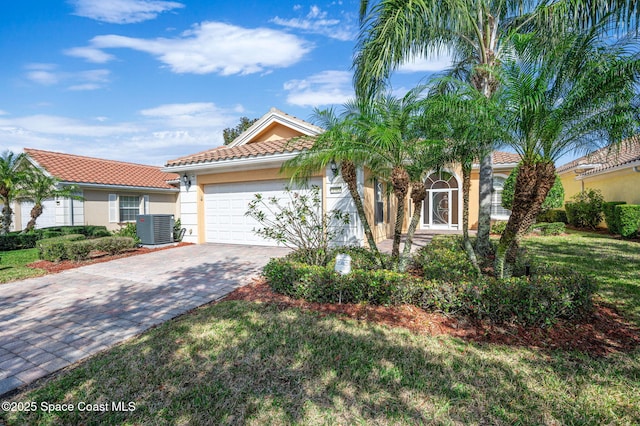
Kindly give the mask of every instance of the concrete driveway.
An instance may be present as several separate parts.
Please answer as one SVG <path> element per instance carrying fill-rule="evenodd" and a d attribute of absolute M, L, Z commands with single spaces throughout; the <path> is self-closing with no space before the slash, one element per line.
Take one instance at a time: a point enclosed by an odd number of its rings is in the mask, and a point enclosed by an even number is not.
<path fill-rule="evenodd" d="M 114 345 L 191 309 L 222 297 L 236 288 L 248 283 L 261 269 L 270 258 L 284 255 L 289 251 L 283 248 L 214 244 L 179 247 L 87 266 L 50 275 L 0 285 L 0 396 L 5 393 Z"/>

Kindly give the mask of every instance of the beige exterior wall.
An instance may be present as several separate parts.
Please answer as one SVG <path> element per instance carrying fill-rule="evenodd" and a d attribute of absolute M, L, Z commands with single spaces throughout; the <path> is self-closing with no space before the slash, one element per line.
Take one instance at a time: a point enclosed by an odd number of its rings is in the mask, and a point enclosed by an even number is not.
<path fill-rule="evenodd" d="M 279 123 L 273 123 L 266 128 L 252 139 L 249 143 L 255 143 L 259 142 L 285 139 L 303 135 L 300 132 Z"/>
<path fill-rule="evenodd" d="M 85 225 L 89 225 L 106 226 L 108 230 L 116 231 L 122 227 L 122 224 L 109 221 L 109 194 L 126 195 L 137 196 L 141 197 L 145 195 L 149 195 L 149 214 L 172 214 L 179 219 L 179 204 L 177 201 L 178 193 L 156 193 L 140 191 L 110 190 L 101 190 L 83 189 L 84 203 L 84 211 Z"/>
<path fill-rule="evenodd" d="M 572 171 L 565 173 L 560 176 L 565 192 L 565 202 L 569 201 L 574 195 L 578 194 L 581 190 L 594 189 L 601 191 L 605 201 L 624 201 L 630 204 L 640 204 L 640 173 L 633 170 L 630 166 L 629 168 L 614 171 L 585 177 L 581 179 L 577 179 L 577 175 Z"/>

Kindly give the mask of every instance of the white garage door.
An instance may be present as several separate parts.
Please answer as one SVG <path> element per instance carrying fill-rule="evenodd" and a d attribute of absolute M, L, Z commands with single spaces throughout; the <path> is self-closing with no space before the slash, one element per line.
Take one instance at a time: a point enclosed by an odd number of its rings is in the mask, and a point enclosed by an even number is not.
<path fill-rule="evenodd" d="M 211 184 L 204 187 L 206 242 L 219 243 L 276 246 L 276 242 L 272 240 L 266 240 L 254 233 L 252 229 L 260 227 L 259 223 L 252 218 L 245 216 L 250 202 L 256 193 L 261 193 L 265 199 L 275 197 L 288 199 L 284 192 L 284 188 L 290 182 L 287 180 L 274 180 L 270 181 L 243 183 Z M 321 185 L 320 179 L 310 180 L 310 185 Z"/>

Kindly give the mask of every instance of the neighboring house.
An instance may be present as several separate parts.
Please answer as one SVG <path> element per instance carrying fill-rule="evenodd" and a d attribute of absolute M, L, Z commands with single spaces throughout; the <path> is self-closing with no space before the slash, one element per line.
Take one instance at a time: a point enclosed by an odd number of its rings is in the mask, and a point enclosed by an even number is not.
<path fill-rule="evenodd" d="M 163 171 L 180 174 L 181 178 L 180 206 L 182 226 L 187 229 L 185 241 L 200 243 L 223 243 L 275 245 L 275 242 L 264 240 L 252 231 L 259 225 L 252 218 L 245 216 L 248 204 L 256 193 L 262 193 L 265 197 L 282 196 L 284 187 L 289 184 L 289 178 L 279 172 L 282 164 L 312 146 L 314 137 L 322 132 L 321 128 L 273 108 L 229 145 L 168 161 Z M 462 229 L 462 177 L 458 169 L 447 169 L 441 172 L 431 173 L 426 179 L 428 196 L 422 209 L 421 229 Z M 384 186 L 367 170 L 360 170 L 357 176 L 369 222 L 373 225 L 375 238 L 380 241 L 392 236 L 395 217 L 395 202 Z M 347 188 L 340 175 L 328 168 L 310 179 L 310 184 L 320 186 L 323 199 L 323 210 L 339 209 L 350 214 L 351 222 L 344 229 L 341 243 L 363 245 L 364 233 Z M 493 219 L 507 219 L 509 212 L 500 207 L 500 196 L 503 182 L 520 159 L 516 154 L 497 152 L 493 155 L 495 179 Z M 478 165 L 473 169 L 470 202 L 470 224 L 477 225 L 478 187 Z M 405 227 L 408 226 L 412 205 L 407 201 Z"/>
<path fill-rule="evenodd" d="M 565 193 L 565 203 L 582 190 L 595 189 L 601 191 L 605 201 L 624 201 L 630 204 L 640 204 L 640 137 L 635 137 L 622 144 L 618 147 L 604 148 L 579 158 L 557 168 L 557 172 L 563 184 Z"/>
<path fill-rule="evenodd" d="M 161 171 L 159 167 L 32 149 L 25 149 L 26 159 L 31 165 L 60 180 L 60 185 L 76 185 L 83 200 L 63 199 L 45 200 L 43 214 L 37 219 L 36 228 L 67 225 L 101 225 L 110 230 L 118 230 L 126 223 L 135 221 L 138 214 L 173 214 L 179 216 L 179 202 L 178 175 Z M 29 220 L 32 203 L 24 202 L 16 206 L 14 219 L 15 229 L 21 230 Z"/>

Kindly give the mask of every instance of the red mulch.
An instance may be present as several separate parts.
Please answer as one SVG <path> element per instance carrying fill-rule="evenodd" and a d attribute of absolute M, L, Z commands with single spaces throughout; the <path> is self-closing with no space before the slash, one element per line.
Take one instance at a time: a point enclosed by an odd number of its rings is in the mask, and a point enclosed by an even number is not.
<path fill-rule="evenodd" d="M 640 345 L 640 330 L 626 321 L 613 307 L 597 304 L 592 315 L 579 322 L 561 321 L 550 328 L 511 326 L 499 326 L 482 321 L 473 321 L 428 312 L 411 305 L 388 307 L 359 304 L 327 304 L 313 303 L 274 293 L 263 279 L 256 279 L 253 283 L 237 289 L 226 297 L 225 300 L 244 300 L 271 303 L 283 307 L 295 307 L 319 312 L 323 315 L 335 314 L 359 320 L 379 323 L 394 327 L 404 327 L 416 333 L 432 335 L 449 335 L 470 341 L 524 347 L 545 351 L 560 350 L 580 351 L 594 357 L 606 356 L 615 353 L 632 351 Z"/>
<path fill-rule="evenodd" d="M 106 262 L 117 259 L 163 250 L 190 245 L 193 243 L 188 243 L 182 242 L 175 245 L 167 246 L 159 248 L 153 248 L 141 247 L 127 251 L 117 255 L 109 255 L 103 252 L 97 252 L 92 254 L 90 259 L 83 261 L 76 261 L 66 260 L 58 262 L 53 262 L 44 260 L 33 262 L 25 266 L 40 269 L 46 270 L 49 273 L 57 273 L 62 271 L 92 264 Z"/>

